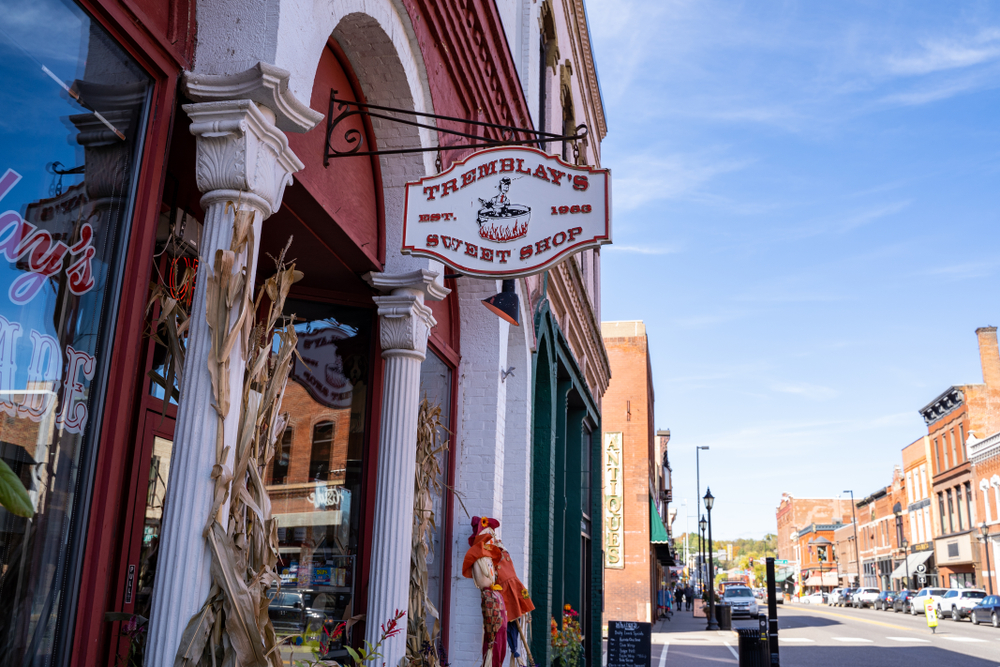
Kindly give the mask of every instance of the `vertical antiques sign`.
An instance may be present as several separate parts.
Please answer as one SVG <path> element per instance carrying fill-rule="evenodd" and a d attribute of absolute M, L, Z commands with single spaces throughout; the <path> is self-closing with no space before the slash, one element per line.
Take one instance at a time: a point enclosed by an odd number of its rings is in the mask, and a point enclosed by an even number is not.
<path fill-rule="evenodd" d="M 603 458 L 604 468 L 604 491 L 603 496 L 605 560 L 605 568 L 616 569 L 624 569 L 623 483 L 622 433 L 605 433 Z"/>
<path fill-rule="evenodd" d="M 542 272 L 573 253 L 611 243 L 611 186 L 609 170 L 568 164 L 557 157 L 529 147 L 502 147 L 481 150 L 455 163 L 444 172 L 406 185 L 402 253 L 438 260 L 468 275 L 495 278 L 512 278 Z"/>

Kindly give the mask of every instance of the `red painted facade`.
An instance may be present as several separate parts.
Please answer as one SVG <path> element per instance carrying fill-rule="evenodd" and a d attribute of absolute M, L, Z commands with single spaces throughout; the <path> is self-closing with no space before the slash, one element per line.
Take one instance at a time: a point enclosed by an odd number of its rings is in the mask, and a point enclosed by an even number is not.
<path fill-rule="evenodd" d="M 140 183 L 126 259 L 126 274 L 109 373 L 113 379 L 107 395 L 89 513 L 72 638 L 71 664 L 77 667 L 113 664 L 115 653 L 123 647 L 104 618 L 106 611 L 131 611 L 123 602 L 126 564 L 134 561 L 139 545 L 146 474 L 154 436 L 172 438 L 172 406 L 161 419 L 162 402 L 150 396 L 147 375 L 153 346 L 144 337 L 149 280 L 153 272 L 157 223 L 164 201 L 178 203 L 196 217 L 201 215 L 194 179 L 194 142 L 177 96 L 179 76 L 193 65 L 197 28 L 196 0 L 102 0 L 82 2 L 155 80 L 154 96 L 142 158 Z M 372 308 L 371 291 L 360 277 L 364 272 L 381 270 L 385 261 L 385 224 L 379 159 L 362 157 L 335 160 L 324 169 L 325 121 L 308 133 L 288 136 L 293 151 L 307 165 L 285 195 L 285 203 L 264 226 L 261 248 L 274 246 L 289 235 L 295 235 L 293 254 L 312 269 L 296 295 Z M 425 67 L 435 113 L 509 125 L 530 126 L 530 116 L 495 4 L 488 0 L 456 1 L 404 0 Z M 362 102 L 361 85 L 333 38 L 320 59 L 310 107 L 326 112 L 331 87 L 342 96 Z M 382 372 L 375 328 L 366 445 L 366 507 L 373 507 Z M 453 290 L 451 297 L 431 305 L 438 324 L 431 336 L 430 348 L 454 367 L 459 363 L 457 297 Z M 356 599 L 365 601 L 371 530 L 365 530 L 357 571 L 362 572 Z M 468 152 L 456 149 L 442 151 L 443 168 Z M 358 120 L 356 129 L 372 137 L 372 126 Z M 449 493 L 446 527 L 452 525 L 453 501 Z M 454 143 L 454 137 L 441 135 L 441 144 Z M 372 521 L 363 511 L 362 526 Z"/>

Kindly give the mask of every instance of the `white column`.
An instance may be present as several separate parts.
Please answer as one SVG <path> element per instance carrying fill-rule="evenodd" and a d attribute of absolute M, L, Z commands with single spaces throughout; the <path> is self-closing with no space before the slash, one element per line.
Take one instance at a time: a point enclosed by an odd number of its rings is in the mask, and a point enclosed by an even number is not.
<path fill-rule="evenodd" d="M 421 362 L 425 359 L 427 340 L 431 329 L 436 323 L 429 307 L 424 304 L 425 297 L 441 300 L 450 292 L 436 281 L 437 273 L 420 270 L 401 275 L 369 274 L 365 277 L 376 288 L 390 293 L 373 298 L 378 306 L 380 340 L 384 365 L 375 507 L 365 639 L 374 645 L 381 637 L 381 626 L 399 610 L 408 610 L 417 428 Z M 405 656 L 406 622 L 404 617 L 401 632 L 382 646 L 380 663 L 395 667 Z"/>
<path fill-rule="evenodd" d="M 289 149 L 285 135 L 275 127 L 275 114 L 247 98 L 185 105 L 184 109 L 193 121 L 190 130 L 197 138 L 196 176 L 205 215 L 196 288 L 193 301 L 172 458 L 154 589 L 145 664 L 151 667 L 172 667 L 180 638 L 191 617 L 203 606 L 210 588 L 210 553 L 202 533 L 212 505 L 214 485 L 210 475 L 216 460 L 217 417 L 208 367 L 211 334 L 206 320 L 205 281 L 218 249 L 229 249 L 232 235 L 233 213 L 225 211 L 227 201 L 240 202 L 240 206 L 254 211 L 255 245 L 241 257 L 236 271 L 247 265 L 253 284 L 261 222 L 280 206 L 281 196 L 293 173 L 304 166 Z M 235 346 L 230 366 L 230 395 L 234 397 L 224 423 L 224 443 L 235 451 L 243 371 L 242 346 Z"/>

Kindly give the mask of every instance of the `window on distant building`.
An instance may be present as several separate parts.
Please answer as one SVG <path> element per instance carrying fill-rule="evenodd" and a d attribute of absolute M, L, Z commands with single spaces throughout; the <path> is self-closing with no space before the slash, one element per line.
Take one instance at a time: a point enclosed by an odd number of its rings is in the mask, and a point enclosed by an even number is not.
<path fill-rule="evenodd" d="M 952 465 L 955 466 L 959 465 L 960 462 L 957 456 L 957 448 L 955 440 L 955 434 L 954 429 L 951 429 L 948 434 L 951 447 L 952 457 Z"/>
<path fill-rule="evenodd" d="M 968 456 L 966 448 L 966 437 L 965 433 L 964 424 L 959 424 L 961 441 L 960 443 L 963 454 L 963 460 L 967 460 Z"/>
<path fill-rule="evenodd" d="M 282 434 L 280 445 L 273 459 L 272 477 L 271 484 L 277 485 L 286 484 L 288 475 L 293 433 L 292 426 L 287 426 Z"/>
<path fill-rule="evenodd" d="M 334 433 L 334 424 L 330 422 L 322 422 L 313 427 L 313 432 L 309 474 L 310 481 L 327 481 L 330 477 L 330 465 Z"/>
<path fill-rule="evenodd" d="M 941 451 L 939 446 L 939 442 L 936 437 L 933 441 L 933 447 L 935 471 L 936 473 L 940 473 L 943 470 L 942 465 L 943 463 L 941 455 Z"/>
<path fill-rule="evenodd" d="M 953 494 L 951 488 L 946 491 L 947 504 L 948 510 L 949 528 L 948 533 L 955 533 L 955 508 Z"/>
<path fill-rule="evenodd" d="M 958 529 L 960 531 L 964 530 L 962 512 L 962 487 L 960 486 L 955 487 L 956 503 L 956 510 Z"/>
<path fill-rule="evenodd" d="M 913 484 L 913 477 L 912 472 L 907 472 L 906 477 L 906 484 L 908 504 L 912 504 L 914 501 L 914 496 L 912 484 Z"/>
<path fill-rule="evenodd" d="M 946 513 L 945 515 L 944 497 L 943 492 L 939 492 L 938 495 L 939 507 L 940 529 L 942 534 L 946 534 L 947 532 L 945 525 L 945 521 Z"/>
<path fill-rule="evenodd" d="M 965 482 L 965 491 L 966 507 L 969 527 L 972 528 L 975 524 L 971 502 L 972 498 L 972 487 L 970 482 Z"/>

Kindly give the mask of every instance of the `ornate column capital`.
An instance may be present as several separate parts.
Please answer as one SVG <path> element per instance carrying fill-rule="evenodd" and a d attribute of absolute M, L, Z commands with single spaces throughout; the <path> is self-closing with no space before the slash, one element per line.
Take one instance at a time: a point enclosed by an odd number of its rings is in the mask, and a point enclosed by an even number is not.
<path fill-rule="evenodd" d="M 400 356 L 409 356 L 421 361 L 425 358 L 427 342 L 431 330 L 436 324 L 430 308 L 423 304 L 421 296 L 410 294 L 393 294 L 373 297 L 378 307 L 378 313 L 380 320 L 380 340 L 383 357 Z"/>
<path fill-rule="evenodd" d="M 249 99 L 236 99 L 189 104 L 182 107 L 192 120 L 190 132 L 197 137 L 196 179 L 199 190 L 206 193 L 201 204 L 206 208 L 218 201 L 240 199 L 260 209 L 266 218 L 279 208 L 285 187 L 291 183 L 293 173 L 302 169 L 304 165 L 289 148 L 287 138 L 274 124 L 274 113 Z"/>
<path fill-rule="evenodd" d="M 390 294 L 373 297 L 377 305 L 380 319 L 380 339 L 384 357 L 395 356 L 411 356 L 422 361 L 426 354 L 426 344 L 431 330 L 436 324 L 430 308 L 424 304 L 425 299 L 442 300 L 451 292 L 438 281 L 439 274 L 433 271 L 417 270 L 403 274 L 368 273 L 363 278 L 374 287 Z"/>

